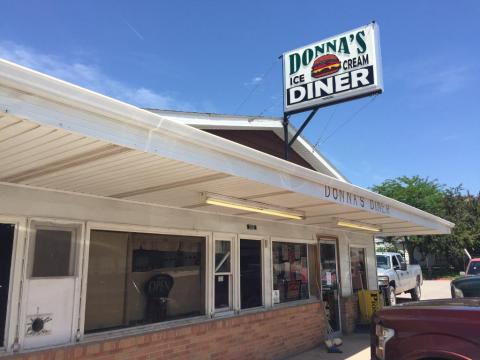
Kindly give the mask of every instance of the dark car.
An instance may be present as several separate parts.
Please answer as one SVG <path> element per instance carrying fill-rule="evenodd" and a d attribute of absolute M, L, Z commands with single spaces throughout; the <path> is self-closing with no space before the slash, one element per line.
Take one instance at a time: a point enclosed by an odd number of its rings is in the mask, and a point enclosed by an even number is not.
<path fill-rule="evenodd" d="M 408 303 L 385 308 L 375 314 L 372 321 L 371 344 L 371 360 L 382 360 L 476 360 L 480 359 L 480 299 L 452 299 L 432 300 Z"/>
<path fill-rule="evenodd" d="M 451 292 L 452 298 L 475 297 L 480 297 L 480 275 L 475 275 L 473 276 L 469 276 L 461 277 L 451 281 Z"/>

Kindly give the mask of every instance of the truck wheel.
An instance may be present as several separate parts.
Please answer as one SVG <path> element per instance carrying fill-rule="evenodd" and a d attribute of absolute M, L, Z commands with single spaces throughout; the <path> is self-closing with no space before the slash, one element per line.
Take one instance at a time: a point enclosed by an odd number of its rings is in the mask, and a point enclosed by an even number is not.
<path fill-rule="evenodd" d="M 420 281 L 418 278 L 416 284 L 415 288 L 410 291 L 411 297 L 413 301 L 420 301 L 421 297 L 421 288 Z"/>
<path fill-rule="evenodd" d="M 389 286 L 387 290 L 387 301 L 388 305 L 393 306 L 391 305 L 396 305 L 396 298 L 395 289 L 393 286 Z"/>

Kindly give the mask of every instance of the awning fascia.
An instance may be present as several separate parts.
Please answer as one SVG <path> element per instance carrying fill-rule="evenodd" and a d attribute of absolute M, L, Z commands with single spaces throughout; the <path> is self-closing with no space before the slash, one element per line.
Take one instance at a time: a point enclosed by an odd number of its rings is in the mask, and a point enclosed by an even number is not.
<path fill-rule="evenodd" d="M 326 195 L 329 188 L 363 198 L 368 204 L 372 202 L 388 208 L 388 216 L 417 224 L 430 229 L 430 233 L 449 233 L 454 224 L 438 217 L 405 204 L 359 187 L 336 179 L 191 127 L 164 118 L 150 112 L 6 61 L 0 61 L 0 100 L 4 111 L 12 116 L 81 134 L 121 146 L 154 154 L 235 176 L 249 179 L 335 203 L 375 213 L 379 210 L 353 205 Z"/>

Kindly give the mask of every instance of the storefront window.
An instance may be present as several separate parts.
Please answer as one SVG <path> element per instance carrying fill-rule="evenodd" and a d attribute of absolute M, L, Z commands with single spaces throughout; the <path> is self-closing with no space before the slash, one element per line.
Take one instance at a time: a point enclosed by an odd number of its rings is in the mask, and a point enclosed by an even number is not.
<path fill-rule="evenodd" d="M 281 303 L 285 302 L 305 299 L 309 299 L 309 286 L 307 252 L 307 244 L 302 244 L 279 242 L 272 242 L 273 269 L 273 289 L 278 296 L 274 295 L 274 299 Z"/>
<path fill-rule="evenodd" d="M 206 242 L 204 237 L 151 234 L 103 231 L 92 231 L 90 242 L 85 323 L 85 333 L 110 329 L 121 328 L 189 317 L 205 314 L 205 252 Z"/>
<path fill-rule="evenodd" d="M 351 247 L 350 250 L 351 272 L 352 282 L 352 288 L 355 293 L 360 290 L 367 289 L 366 261 L 365 260 L 365 248 L 355 247 Z"/>

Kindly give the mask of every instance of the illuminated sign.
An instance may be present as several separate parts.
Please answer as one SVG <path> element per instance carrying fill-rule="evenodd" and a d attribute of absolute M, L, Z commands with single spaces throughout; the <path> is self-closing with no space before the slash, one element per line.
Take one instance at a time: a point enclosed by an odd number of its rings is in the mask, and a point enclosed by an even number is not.
<path fill-rule="evenodd" d="M 379 29 L 377 23 L 371 23 L 366 26 L 338 35 L 283 54 L 284 88 L 284 110 L 286 114 L 295 113 L 318 107 L 321 107 L 383 92 L 379 38 Z"/>

